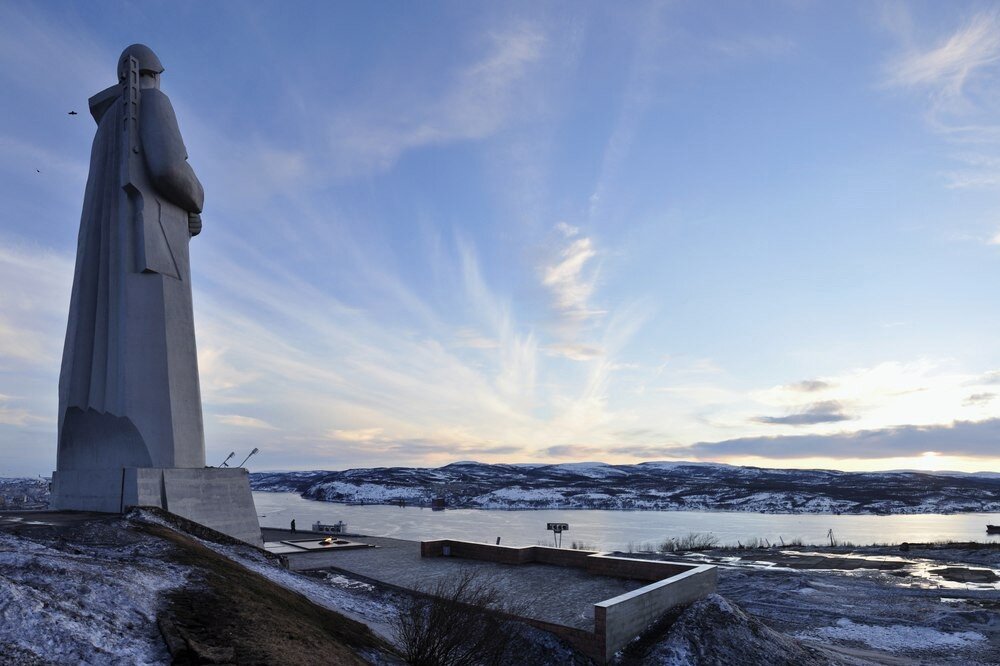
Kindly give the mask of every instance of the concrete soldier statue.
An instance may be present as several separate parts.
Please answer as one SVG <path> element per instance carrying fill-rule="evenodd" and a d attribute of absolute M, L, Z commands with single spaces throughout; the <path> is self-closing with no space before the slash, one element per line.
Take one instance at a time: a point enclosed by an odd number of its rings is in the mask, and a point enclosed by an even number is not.
<path fill-rule="evenodd" d="M 155 505 L 257 544 L 261 538 L 245 469 L 205 469 L 205 443 L 196 351 L 188 241 L 200 232 L 204 191 L 190 164 L 169 97 L 159 90 L 163 67 L 155 53 L 143 44 L 126 47 L 118 62 L 118 83 L 90 98 L 90 110 L 97 124 L 81 220 L 73 288 L 59 384 L 57 472 L 53 475 L 52 508 L 119 512 L 132 505 Z"/>

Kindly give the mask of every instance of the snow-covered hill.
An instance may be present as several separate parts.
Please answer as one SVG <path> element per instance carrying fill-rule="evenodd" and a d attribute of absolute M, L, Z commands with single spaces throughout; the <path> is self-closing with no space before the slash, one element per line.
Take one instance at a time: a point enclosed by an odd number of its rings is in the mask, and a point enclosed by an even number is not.
<path fill-rule="evenodd" d="M 306 498 L 331 502 L 429 505 L 434 498 L 443 498 L 449 507 L 492 509 L 534 509 L 559 508 L 638 510 L 683 510 L 704 509 L 783 513 L 917 513 L 1000 512 L 1000 478 L 983 475 L 948 475 L 913 472 L 852 473 L 826 470 L 767 469 L 706 463 L 652 462 L 633 465 L 610 465 L 602 463 L 575 463 L 552 465 L 515 465 L 460 462 L 437 468 L 380 468 L 331 471 L 253 473 L 251 479 L 253 490 L 297 492 Z"/>

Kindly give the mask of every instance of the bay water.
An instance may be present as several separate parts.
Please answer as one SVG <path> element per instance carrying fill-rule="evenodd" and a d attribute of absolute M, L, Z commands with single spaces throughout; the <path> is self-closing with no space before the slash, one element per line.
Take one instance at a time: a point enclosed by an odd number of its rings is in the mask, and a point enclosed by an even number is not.
<path fill-rule="evenodd" d="M 976 513 L 895 515 L 767 514 L 744 512 L 570 510 L 566 509 L 518 510 L 449 509 L 436 511 L 429 508 L 380 505 L 349 505 L 309 500 L 290 492 L 253 492 L 261 526 L 287 528 L 294 518 L 299 529 L 309 529 L 315 520 L 328 525 L 343 520 L 351 532 L 413 540 L 448 538 L 494 543 L 498 536 L 505 545 L 552 545 L 554 536 L 545 529 L 548 522 L 569 523 L 569 530 L 562 536 L 564 548 L 574 541 L 599 550 L 623 550 L 655 547 L 665 539 L 696 533 L 712 533 L 721 545 L 745 544 L 754 539 L 765 539 L 772 544 L 800 540 L 806 544 L 829 544 L 829 530 L 837 541 L 856 544 L 952 541 L 1000 542 L 1000 535 L 986 535 L 986 524 L 1000 525 L 1000 514 Z"/>

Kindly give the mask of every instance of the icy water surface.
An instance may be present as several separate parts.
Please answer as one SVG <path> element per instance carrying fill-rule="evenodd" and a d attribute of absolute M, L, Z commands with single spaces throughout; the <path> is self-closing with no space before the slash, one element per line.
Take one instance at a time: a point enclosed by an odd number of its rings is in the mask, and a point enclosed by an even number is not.
<path fill-rule="evenodd" d="M 849 541 L 855 544 L 950 541 L 1000 541 L 1000 536 L 986 534 L 986 524 L 1000 524 L 1000 514 L 934 514 L 886 516 L 765 514 L 734 512 L 678 511 L 540 510 L 510 511 L 463 509 L 436 511 L 426 508 L 373 505 L 348 505 L 307 500 L 294 493 L 253 492 L 262 527 L 287 527 L 294 517 L 299 528 L 308 529 L 313 522 L 334 523 L 342 519 L 353 532 L 413 540 L 449 538 L 494 542 L 499 535 L 505 545 L 552 544 L 552 533 L 546 531 L 546 522 L 568 522 L 571 529 L 562 536 L 565 547 L 575 540 L 600 550 L 627 550 L 630 542 L 636 550 L 644 544 L 656 545 L 666 538 L 684 536 L 693 532 L 711 532 L 723 544 L 745 543 L 754 538 L 788 543 L 797 538 L 808 544 L 828 544 L 828 531 L 832 529 L 837 542 Z"/>

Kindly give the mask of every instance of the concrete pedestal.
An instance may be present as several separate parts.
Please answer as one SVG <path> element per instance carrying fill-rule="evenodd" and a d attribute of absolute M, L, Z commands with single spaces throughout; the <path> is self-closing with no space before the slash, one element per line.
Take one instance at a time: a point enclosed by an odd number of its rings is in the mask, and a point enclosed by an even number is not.
<path fill-rule="evenodd" d="M 50 508 L 54 510 L 77 510 L 120 513 L 132 506 L 155 506 L 254 545 L 263 546 L 259 524 L 249 484 L 248 472 L 241 468 L 121 468 L 116 470 L 66 470 L 53 472 Z"/>

